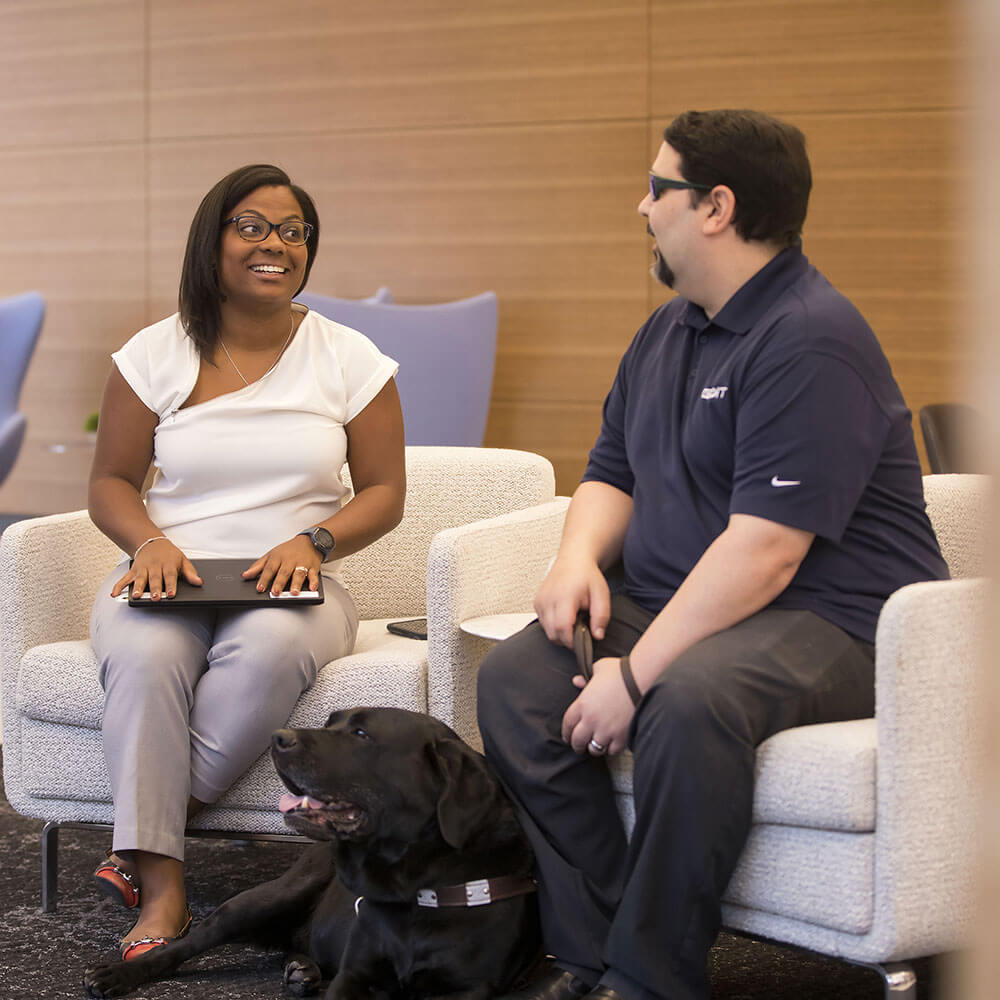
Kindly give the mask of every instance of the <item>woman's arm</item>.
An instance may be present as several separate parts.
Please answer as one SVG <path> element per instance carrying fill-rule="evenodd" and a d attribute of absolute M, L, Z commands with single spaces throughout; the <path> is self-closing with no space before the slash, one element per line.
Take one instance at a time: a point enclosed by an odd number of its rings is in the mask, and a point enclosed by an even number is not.
<path fill-rule="evenodd" d="M 333 557 L 340 558 L 357 552 L 394 528 L 402 518 L 406 490 L 404 434 L 401 409 L 394 379 L 389 379 L 373 400 L 345 426 L 348 442 L 347 456 L 355 496 L 337 512 L 321 523 L 335 538 Z M 291 581 L 290 590 L 296 594 L 308 578 L 310 589 L 317 589 L 322 557 L 307 536 L 299 535 L 275 547 L 251 565 L 243 575 L 248 578 L 258 575 L 258 591 L 269 587 L 277 595 Z M 303 525 L 303 531 L 315 525 Z"/>
<path fill-rule="evenodd" d="M 174 595 L 179 571 L 190 583 L 201 584 L 200 577 L 181 551 L 170 543 L 148 516 L 140 491 L 152 458 L 154 433 L 159 418 L 141 402 L 116 367 L 112 367 L 105 389 L 100 413 L 96 449 L 89 480 L 88 503 L 90 516 L 99 529 L 125 551 L 133 555 L 142 547 L 131 569 L 114 585 L 111 594 L 116 598 L 128 583 L 134 582 L 139 591 L 149 589 L 154 599 L 158 599 L 162 590 L 169 597 Z"/>

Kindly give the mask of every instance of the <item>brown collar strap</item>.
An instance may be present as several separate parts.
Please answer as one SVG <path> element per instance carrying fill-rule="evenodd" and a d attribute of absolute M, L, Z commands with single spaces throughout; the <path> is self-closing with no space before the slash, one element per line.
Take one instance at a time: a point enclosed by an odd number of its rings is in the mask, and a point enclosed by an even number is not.
<path fill-rule="evenodd" d="M 504 876 L 498 878 L 477 880 L 455 885 L 445 886 L 434 889 L 420 889 L 417 894 L 417 905 L 428 908 L 449 907 L 470 907 L 484 905 L 503 899 L 536 891 L 536 883 L 533 878 L 522 876 Z"/>

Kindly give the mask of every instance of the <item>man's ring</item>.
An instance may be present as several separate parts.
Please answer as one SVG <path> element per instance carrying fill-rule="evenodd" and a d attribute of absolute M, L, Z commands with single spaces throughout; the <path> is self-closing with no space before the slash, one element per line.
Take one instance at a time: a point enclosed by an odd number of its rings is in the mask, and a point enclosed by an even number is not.
<path fill-rule="evenodd" d="M 599 755 L 606 753 L 606 746 L 591 738 L 587 746 L 596 754 Z"/>
<path fill-rule="evenodd" d="M 301 571 L 305 573 L 309 573 L 309 568 L 305 566 L 296 566 L 294 571 Z"/>

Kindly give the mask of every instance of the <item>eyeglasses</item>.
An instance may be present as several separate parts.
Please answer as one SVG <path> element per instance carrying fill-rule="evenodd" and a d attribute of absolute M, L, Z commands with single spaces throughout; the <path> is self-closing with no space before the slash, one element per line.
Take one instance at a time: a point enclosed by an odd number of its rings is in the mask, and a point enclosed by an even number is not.
<path fill-rule="evenodd" d="M 272 231 L 276 231 L 281 241 L 289 246 L 300 246 L 306 243 L 314 227 L 302 221 L 291 220 L 275 224 L 257 215 L 241 215 L 226 220 L 222 225 L 235 224 L 237 233 L 243 240 L 254 243 L 262 242 L 267 239 Z"/>
<path fill-rule="evenodd" d="M 651 199 L 655 202 L 665 190 L 680 189 L 691 189 L 707 191 L 712 190 L 712 185 L 699 184 L 665 178 L 649 172 L 649 188 Z"/>

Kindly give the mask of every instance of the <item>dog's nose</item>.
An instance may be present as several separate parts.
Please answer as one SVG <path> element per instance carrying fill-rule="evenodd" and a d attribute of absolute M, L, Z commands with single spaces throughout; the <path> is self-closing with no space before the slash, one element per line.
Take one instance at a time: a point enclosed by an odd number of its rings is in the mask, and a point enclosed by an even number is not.
<path fill-rule="evenodd" d="M 287 751 L 293 749 L 298 743 L 294 730 L 282 729 L 273 733 L 272 738 L 272 748 L 276 751 Z"/>

